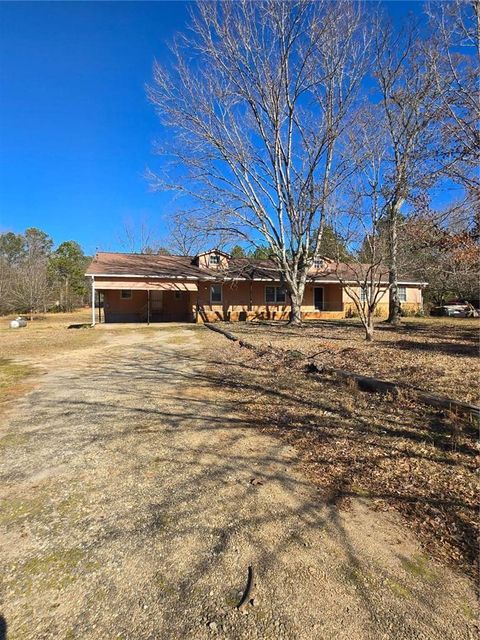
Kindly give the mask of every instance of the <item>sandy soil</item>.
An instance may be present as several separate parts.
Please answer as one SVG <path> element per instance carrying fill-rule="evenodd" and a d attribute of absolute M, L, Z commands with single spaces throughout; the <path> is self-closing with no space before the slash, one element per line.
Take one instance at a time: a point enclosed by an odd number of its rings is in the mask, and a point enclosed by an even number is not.
<path fill-rule="evenodd" d="M 34 390 L 13 402 L 0 419 L 0 549 L 2 585 L 1 611 L 9 640 L 60 638 L 145 640 L 186 638 L 273 639 L 475 638 L 475 598 L 470 580 L 424 557 L 418 544 L 395 515 L 373 511 L 367 499 L 357 498 L 345 512 L 325 503 L 303 473 L 294 449 L 275 437 L 261 432 L 240 408 L 238 396 L 218 385 L 219 367 L 215 354 L 224 349 L 224 339 L 201 327 L 188 326 L 103 334 L 84 349 L 31 360 L 38 367 Z M 242 613 L 235 608 L 245 587 L 249 565 L 256 575 L 251 601 Z"/>

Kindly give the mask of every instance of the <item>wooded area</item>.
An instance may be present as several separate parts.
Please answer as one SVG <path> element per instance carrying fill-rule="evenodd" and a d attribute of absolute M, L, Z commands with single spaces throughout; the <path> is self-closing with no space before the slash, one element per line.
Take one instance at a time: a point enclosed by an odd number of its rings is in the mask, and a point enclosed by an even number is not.
<path fill-rule="evenodd" d="M 79 244 L 74 241 L 63 242 L 53 250 L 53 240 L 44 232 L 36 228 L 29 228 L 24 233 L 18 234 L 11 232 L 0 234 L 0 314 L 16 312 L 32 314 L 38 311 L 69 311 L 88 302 L 88 286 L 84 274 L 90 258 L 84 254 Z"/>

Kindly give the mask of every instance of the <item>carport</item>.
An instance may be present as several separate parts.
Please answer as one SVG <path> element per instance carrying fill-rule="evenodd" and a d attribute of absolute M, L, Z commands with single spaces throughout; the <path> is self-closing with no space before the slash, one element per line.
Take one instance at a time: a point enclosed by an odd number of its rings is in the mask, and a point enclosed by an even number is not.
<path fill-rule="evenodd" d="M 113 323 L 144 323 L 149 324 L 153 322 L 193 322 L 195 318 L 197 303 L 198 282 L 177 280 L 164 280 L 152 278 L 106 278 L 92 275 L 92 325 L 98 322 Z"/>

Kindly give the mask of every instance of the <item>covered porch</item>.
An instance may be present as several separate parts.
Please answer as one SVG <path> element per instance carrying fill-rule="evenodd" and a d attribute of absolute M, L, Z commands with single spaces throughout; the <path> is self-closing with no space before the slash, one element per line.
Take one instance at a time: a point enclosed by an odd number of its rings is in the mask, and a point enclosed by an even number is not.
<path fill-rule="evenodd" d="M 162 322 L 193 322 L 195 318 L 196 299 L 198 287 L 196 282 L 183 282 L 116 279 L 112 280 L 92 279 L 92 324 L 103 323 L 133 323 L 146 324 Z"/>

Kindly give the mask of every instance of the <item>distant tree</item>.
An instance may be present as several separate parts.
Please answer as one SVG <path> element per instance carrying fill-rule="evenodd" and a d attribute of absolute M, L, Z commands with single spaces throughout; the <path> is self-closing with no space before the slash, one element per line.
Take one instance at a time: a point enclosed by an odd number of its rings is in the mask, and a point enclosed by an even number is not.
<path fill-rule="evenodd" d="M 25 231 L 24 237 L 25 241 L 23 254 L 19 263 L 15 270 L 15 274 L 9 295 L 11 308 L 19 311 L 28 312 L 33 320 L 33 313 L 41 309 L 45 311 L 48 305 L 49 284 L 48 271 L 48 262 L 53 243 L 52 239 L 44 232 L 36 228 L 30 228 Z"/>
<path fill-rule="evenodd" d="M 25 237 L 21 234 L 16 234 L 12 232 L 7 232 L 0 235 L 0 257 L 10 266 L 12 266 L 19 263 L 25 252 Z"/>
<path fill-rule="evenodd" d="M 230 253 L 233 259 L 234 258 L 245 258 L 247 254 L 246 253 L 244 249 L 240 245 L 236 245 L 231 249 Z"/>
<path fill-rule="evenodd" d="M 10 288 L 11 284 L 11 268 L 7 262 L 3 255 L 0 255 L 0 315 L 4 314 L 8 311 L 9 293 Z"/>
<path fill-rule="evenodd" d="M 11 292 L 14 281 L 18 274 L 18 268 L 25 251 L 25 239 L 23 235 L 10 232 L 0 234 L 0 314 L 7 313 L 11 308 Z"/>
<path fill-rule="evenodd" d="M 123 250 L 129 253 L 154 254 L 160 249 L 160 244 L 155 230 L 148 222 L 144 220 L 138 223 L 131 219 L 126 219 L 123 224 L 122 231 L 118 234 L 117 239 Z"/>
<path fill-rule="evenodd" d="M 63 310 L 70 311 L 79 304 L 83 304 L 84 298 L 87 294 L 87 282 L 84 274 L 87 266 L 88 260 L 79 244 L 74 241 L 67 241 L 60 244 L 56 250 L 50 255 L 48 265 L 49 275 L 54 285 L 58 282 L 59 288 L 60 306 Z"/>
<path fill-rule="evenodd" d="M 0 235 L 0 313 L 17 312 L 33 314 L 38 310 L 47 311 L 55 301 L 63 310 L 70 310 L 84 302 L 84 297 L 88 295 L 86 279 L 84 274 L 89 260 L 78 243 L 74 241 L 63 242 L 52 252 L 53 241 L 48 234 L 38 228 L 29 228 L 24 233 L 18 234 L 8 232 Z"/>
<path fill-rule="evenodd" d="M 270 259 L 271 255 L 271 251 L 269 247 L 267 246 L 257 246 L 254 250 L 248 253 L 248 257 L 250 257 L 257 260 L 266 260 Z"/>
<path fill-rule="evenodd" d="M 351 258 L 351 254 L 348 249 L 344 238 L 338 233 L 334 229 L 331 225 L 325 224 L 320 245 L 319 254 L 320 256 L 343 262 L 347 261 Z"/>
<path fill-rule="evenodd" d="M 227 245 L 231 244 L 232 239 L 232 235 L 223 230 L 213 229 L 206 229 L 201 225 L 198 224 L 198 218 L 194 215 L 190 215 L 185 212 L 177 212 L 172 218 L 168 226 L 168 238 L 167 245 L 174 255 L 193 256 L 197 255 L 203 251 L 213 248 L 224 249 Z"/>
<path fill-rule="evenodd" d="M 461 208 L 452 207 L 446 213 L 442 212 L 443 224 L 439 224 L 440 214 L 435 211 L 420 212 L 406 222 L 402 250 L 403 259 L 409 262 L 412 270 L 418 278 L 428 283 L 425 292 L 426 301 L 435 305 L 443 305 L 450 299 L 468 300 L 478 303 L 480 274 L 480 248 L 477 240 L 465 223 L 466 218 Z"/>

